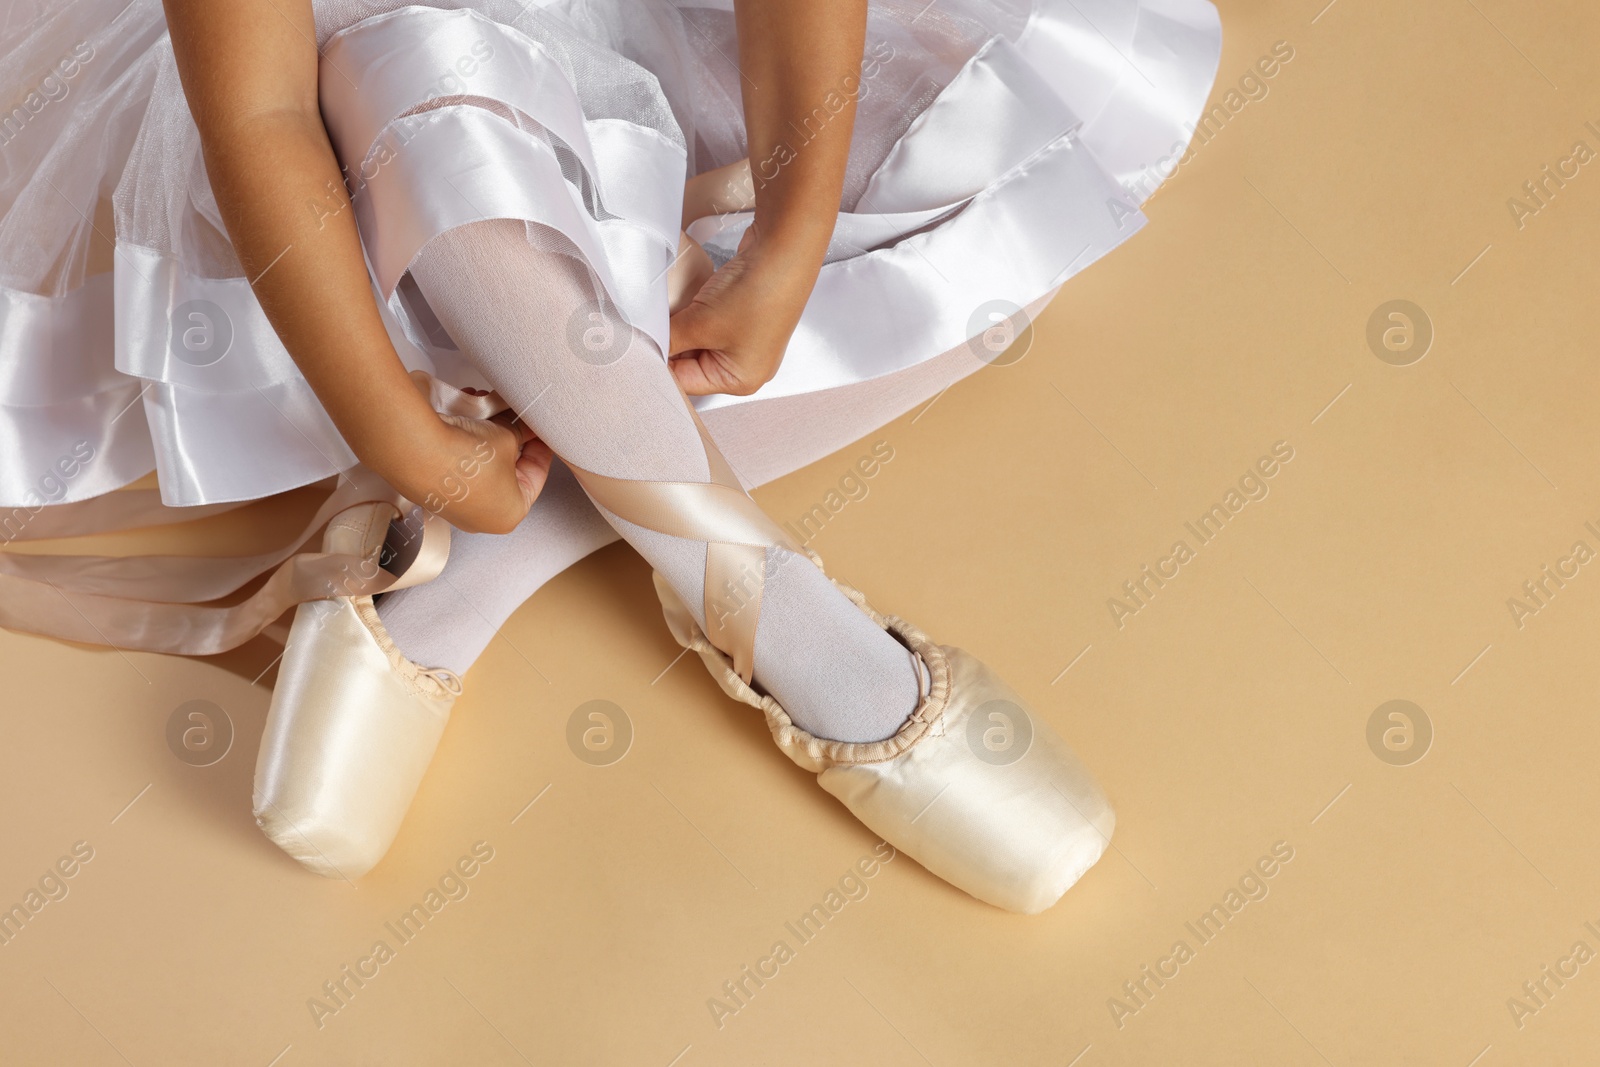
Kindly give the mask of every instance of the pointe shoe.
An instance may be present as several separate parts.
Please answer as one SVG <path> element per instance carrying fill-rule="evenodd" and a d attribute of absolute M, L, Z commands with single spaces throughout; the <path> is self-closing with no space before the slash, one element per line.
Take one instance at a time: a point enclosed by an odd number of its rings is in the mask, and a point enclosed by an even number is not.
<path fill-rule="evenodd" d="M 1009 911 L 1034 915 L 1053 905 L 1104 853 L 1114 828 L 1115 815 L 1103 791 L 1067 745 L 1042 718 L 1028 713 L 1020 697 L 983 663 L 962 649 L 937 645 L 905 621 L 877 613 L 859 591 L 835 579 L 833 583 L 864 612 L 923 661 L 931 679 L 928 693 L 895 735 L 878 742 L 850 743 L 821 739 L 798 728 L 776 700 L 753 689 L 734 668 L 731 658 L 711 643 L 689 611 L 659 575 L 654 578 L 670 630 L 683 647 L 696 651 L 727 695 L 760 709 L 780 749 L 800 766 L 818 774 L 818 782 L 876 834 L 934 874 L 976 898 Z"/>
<path fill-rule="evenodd" d="M 369 595 L 307 601 L 298 607 L 280 666 L 255 771 L 254 810 L 256 821 L 268 838 L 310 870 L 328 877 L 353 879 L 369 871 L 387 853 L 435 751 L 462 683 L 453 673 L 439 668 L 424 668 L 403 657 L 390 638 Z M 353 507 L 330 522 L 322 544 L 324 552 L 353 554 L 376 564 L 394 508 L 378 502 Z"/>
<path fill-rule="evenodd" d="M 567 464 L 592 500 L 614 514 L 658 533 L 707 543 L 703 614 L 709 633 L 659 575 L 654 579 L 669 627 L 681 646 L 697 651 L 725 693 L 762 710 L 778 746 L 883 839 L 943 879 L 981 900 L 1008 910 L 1032 914 L 1050 907 L 1102 856 L 1114 827 L 1114 814 L 1102 790 L 1064 741 L 983 663 L 961 649 L 936 645 L 913 626 L 875 611 L 860 592 L 837 580 L 833 582 L 854 604 L 919 658 L 931 680 L 929 691 L 897 733 L 880 742 L 848 743 L 815 737 L 797 727 L 776 700 L 753 689 L 755 639 L 770 551 L 784 549 L 821 561 L 770 520 L 742 489 L 739 480 L 690 405 L 708 462 L 711 479 L 703 484 L 616 479 Z M 729 596 L 740 608 L 728 611 Z"/>

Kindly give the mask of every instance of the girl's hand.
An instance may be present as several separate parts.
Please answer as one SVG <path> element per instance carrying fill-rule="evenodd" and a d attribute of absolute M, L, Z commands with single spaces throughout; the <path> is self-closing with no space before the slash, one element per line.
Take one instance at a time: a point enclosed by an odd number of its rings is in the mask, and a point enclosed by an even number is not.
<path fill-rule="evenodd" d="M 551 463 L 550 450 L 509 418 L 491 422 L 438 416 L 407 375 L 380 316 L 341 168 L 320 116 L 313 0 L 164 0 L 172 46 L 189 107 L 199 131 L 206 172 L 234 249 L 268 319 L 335 426 L 356 456 L 400 493 L 466 531 L 504 533 L 519 524 L 543 486 Z"/>
<path fill-rule="evenodd" d="M 733 0 L 748 161 L 698 176 L 685 186 L 684 224 L 701 214 L 729 209 L 754 195 L 754 220 L 735 253 L 671 319 L 670 363 L 680 387 L 691 396 L 719 392 L 748 396 L 774 377 L 820 271 L 839 214 L 862 74 L 869 0 Z M 826 113 L 816 106 L 826 99 Z"/>
<path fill-rule="evenodd" d="M 413 453 L 399 457 L 399 470 L 393 474 L 379 471 L 401 494 L 465 532 L 504 534 L 519 525 L 545 485 L 553 457 L 550 448 L 509 412 L 487 421 L 455 415 L 435 414 L 429 409 L 423 417 L 434 420 L 408 439 L 416 443 Z"/>
<path fill-rule="evenodd" d="M 715 393 L 750 395 L 775 376 L 817 276 L 819 255 L 764 241 L 757 223 L 745 232 L 735 256 L 712 274 L 670 322 L 670 366 L 682 390 L 691 396 Z"/>

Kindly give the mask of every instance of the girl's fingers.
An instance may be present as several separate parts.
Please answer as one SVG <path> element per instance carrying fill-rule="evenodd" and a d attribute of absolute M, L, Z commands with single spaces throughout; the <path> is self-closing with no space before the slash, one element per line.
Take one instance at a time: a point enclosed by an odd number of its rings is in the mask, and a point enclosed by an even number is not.
<path fill-rule="evenodd" d="M 681 389 L 690 396 L 720 393 L 741 396 L 752 395 L 773 375 L 762 370 L 759 361 L 753 364 L 748 354 L 743 355 L 716 350 L 703 350 L 674 358 L 669 365 Z"/>
<path fill-rule="evenodd" d="M 540 494 L 548 479 L 553 458 L 553 452 L 545 443 L 535 438 L 525 445 L 515 464 L 516 477 L 525 502 L 530 507 Z"/>
<path fill-rule="evenodd" d="M 669 317 L 669 357 L 715 346 L 714 327 L 714 314 L 709 313 L 702 305 L 691 304 Z"/>
<path fill-rule="evenodd" d="M 669 362 L 669 366 L 681 390 L 688 396 L 708 395 L 719 391 L 708 374 L 703 361 L 709 358 L 710 354 L 700 350 L 673 357 Z"/>

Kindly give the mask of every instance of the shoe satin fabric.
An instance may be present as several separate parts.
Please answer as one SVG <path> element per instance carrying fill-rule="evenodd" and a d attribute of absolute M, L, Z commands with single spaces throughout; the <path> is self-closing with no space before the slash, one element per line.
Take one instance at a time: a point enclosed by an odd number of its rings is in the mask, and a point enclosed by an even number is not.
<path fill-rule="evenodd" d="M 256 767 L 253 803 L 257 823 L 269 839 L 308 868 L 325 876 L 352 880 L 368 872 L 388 852 L 446 727 L 455 696 L 425 678 L 407 680 L 378 644 L 352 598 L 305 602 L 299 607 L 278 675 Z"/>
<path fill-rule="evenodd" d="M 942 646 L 951 666 L 951 700 L 936 727 L 904 754 L 890 760 L 834 764 L 819 773 L 819 786 L 839 799 L 863 823 L 932 872 L 983 901 L 1014 912 L 1033 915 L 1053 905 L 1104 854 L 1115 827 L 1115 814 L 1101 787 L 1062 738 L 1046 722 L 1024 711 L 1021 699 L 987 667 L 965 650 Z M 1009 718 L 1028 716 L 1030 735 L 1027 749 L 1013 762 L 988 762 L 977 754 L 970 722 L 991 707 L 1002 707 Z"/>
<path fill-rule="evenodd" d="M 876 612 L 859 591 L 834 579 L 844 595 L 921 659 L 931 678 L 928 693 L 896 734 L 880 742 L 848 743 L 816 737 L 798 728 L 780 703 L 741 681 L 728 657 L 714 646 L 659 574 L 654 581 L 669 630 L 685 649 L 696 651 L 723 692 L 762 711 L 776 744 L 795 764 L 818 774 L 819 785 L 840 800 L 863 824 L 936 875 L 978 899 L 1013 912 L 1033 915 L 1050 907 L 1098 860 L 1109 845 L 1116 818 L 1104 791 L 1068 744 L 991 669 L 963 649 L 938 645 L 906 621 Z M 991 745 L 984 733 L 993 727 L 1006 731 L 1004 745 Z"/>
<path fill-rule="evenodd" d="M 370 596 L 339 596 L 302 603 L 297 609 L 276 681 L 254 773 L 253 806 L 257 823 L 269 839 L 308 868 L 324 876 L 352 880 L 367 872 L 386 855 L 431 761 L 460 690 L 460 681 L 447 673 L 421 669 L 402 656 L 379 621 Z M 321 546 L 327 551 L 375 564 L 395 509 L 377 502 L 349 509 L 330 522 Z"/>

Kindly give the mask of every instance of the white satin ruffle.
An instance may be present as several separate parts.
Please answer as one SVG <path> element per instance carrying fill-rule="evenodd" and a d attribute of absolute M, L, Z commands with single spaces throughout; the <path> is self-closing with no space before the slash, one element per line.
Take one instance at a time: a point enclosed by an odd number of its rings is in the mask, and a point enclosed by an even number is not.
<path fill-rule="evenodd" d="M 1152 169 L 1182 153 L 1214 77 L 1221 40 L 1216 11 L 1207 0 L 1035 0 L 1020 33 L 996 34 L 978 48 L 893 143 L 849 212 L 841 213 L 827 264 L 777 377 L 752 397 L 705 397 L 699 404 L 717 435 L 747 433 L 731 409 L 784 410 L 825 397 L 838 432 L 871 430 L 884 413 L 870 403 L 851 421 L 851 388 L 905 373 L 963 345 L 988 325 L 972 318 L 980 305 L 1031 305 L 1141 229 Z M 584 73 L 554 38 L 485 14 L 486 5 L 450 0 L 350 19 L 323 42 L 322 110 L 337 151 L 357 184 L 356 212 L 382 311 L 406 365 L 474 385 L 451 351 L 437 347 L 401 281 L 425 243 L 450 228 L 487 217 L 538 221 L 571 241 L 627 320 L 666 347 L 665 272 L 674 255 L 687 150 L 672 123 L 596 105 Z M 322 479 L 355 462 L 261 313 L 245 278 L 194 267 L 176 236 L 163 248 L 125 232 L 119 219 L 114 282 L 99 274 L 61 297 L 0 289 L 0 506 L 37 506 L 39 477 L 81 439 L 102 459 L 63 483 L 53 503 L 84 499 L 127 483 L 155 466 L 165 503 L 187 505 L 257 498 Z M 718 256 L 728 254 L 749 219 L 736 215 L 703 221 L 690 231 Z M 467 88 L 442 100 L 438 72 L 484 51 Z M 983 361 L 943 361 L 949 369 L 917 379 L 930 396 Z M 641 114 L 689 113 L 704 102 L 671 100 Z M 673 8 L 727 12 L 731 0 L 681 1 Z M 628 59 L 607 52 L 636 94 L 642 82 Z M 197 215 L 215 220 L 208 187 L 192 195 Z M 796 439 L 792 470 L 815 451 Z M 148 84 L 151 75 L 129 67 L 124 80 Z M 223 352 L 187 343 L 193 330 Z M 566 5 L 540 5 L 556 17 Z"/>

